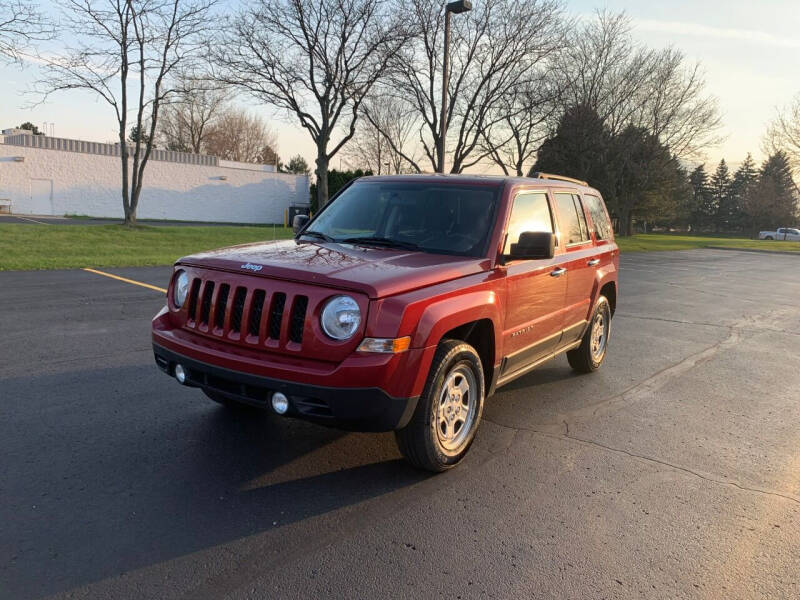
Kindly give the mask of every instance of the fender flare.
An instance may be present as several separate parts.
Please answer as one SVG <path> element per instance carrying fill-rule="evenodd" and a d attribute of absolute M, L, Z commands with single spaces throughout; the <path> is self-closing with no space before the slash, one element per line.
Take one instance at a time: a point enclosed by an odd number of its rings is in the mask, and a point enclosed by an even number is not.
<path fill-rule="evenodd" d="M 501 326 L 499 300 L 496 293 L 490 290 L 484 290 L 467 293 L 440 300 L 427 306 L 420 317 L 412 335 L 411 346 L 417 348 L 435 346 L 439 343 L 446 332 L 466 323 L 483 319 L 491 320 L 494 331 L 494 343 L 496 352 L 500 344 Z"/>
<path fill-rule="evenodd" d="M 587 315 L 587 321 L 590 317 L 594 308 L 601 289 L 608 283 L 613 283 L 618 295 L 618 284 L 617 277 L 618 271 L 613 263 L 597 270 L 592 291 L 592 300 L 589 307 L 589 311 Z"/>

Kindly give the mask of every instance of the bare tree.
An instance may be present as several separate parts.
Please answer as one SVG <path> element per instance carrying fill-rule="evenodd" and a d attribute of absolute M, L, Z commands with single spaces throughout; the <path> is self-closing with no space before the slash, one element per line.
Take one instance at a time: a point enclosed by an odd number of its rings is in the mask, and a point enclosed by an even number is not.
<path fill-rule="evenodd" d="M 491 130 L 506 116 L 501 107 L 510 94 L 519 86 L 536 79 L 538 70 L 561 45 L 564 25 L 561 4 L 556 0 L 486 0 L 476 5 L 473 10 L 453 18 L 451 29 L 451 72 L 448 88 L 448 107 L 446 115 L 450 161 L 438 153 L 441 131 L 440 114 L 443 43 L 443 18 L 444 4 L 436 0 L 412 0 L 407 11 L 417 30 L 414 40 L 400 51 L 393 60 L 387 91 L 409 102 L 414 108 L 417 118 L 416 134 L 423 158 L 419 161 L 404 153 L 403 157 L 416 170 L 423 171 L 426 163 L 436 172 L 444 162 L 449 162 L 451 172 L 458 173 L 491 155 L 492 150 L 485 147 L 486 132 Z"/>
<path fill-rule="evenodd" d="M 557 99 L 560 95 L 561 78 L 549 70 L 543 70 L 538 78 L 523 82 L 513 88 L 507 97 L 501 99 L 495 111 L 498 116 L 492 120 L 492 125 L 483 132 L 482 150 L 488 153 L 489 158 L 507 175 L 514 174 L 518 176 L 525 175 L 527 166 L 532 163 L 541 144 L 550 132 L 560 109 Z"/>
<path fill-rule="evenodd" d="M 25 53 L 29 51 L 33 43 L 46 40 L 52 38 L 55 33 L 55 29 L 53 25 L 47 22 L 38 10 L 35 4 L 21 0 L 12 0 L 0 3 L 0 61 L 20 61 Z"/>
<path fill-rule="evenodd" d="M 134 225 L 146 166 L 150 157 L 159 122 L 160 109 L 177 90 L 170 80 L 197 57 L 209 26 L 208 15 L 215 0 L 68 0 L 65 4 L 63 20 L 70 44 L 66 53 L 47 59 L 45 76 L 37 83 L 43 101 L 54 92 L 70 90 L 87 90 L 97 95 L 113 109 L 117 121 L 122 173 L 122 199 L 126 225 Z M 140 133 L 131 147 L 125 140 L 129 124 Z"/>
<path fill-rule="evenodd" d="M 788 106 L 780 110 L 768 127 L 762 144 L 765 154 L 772 155 L 781 150 L 787 154 L 793 169 L 796 174 L 800 168 L 800 94 L 798 94 Z"/>
<path fill-rule="evenodd" d="M 414 149 L 409 147 L 416 123 L 416 116 L 412 107 L 392 96 L 383 95 L 373 97 L 364 103 L 364 118 L 360 123 L 355 135 L 344 151 L 349 162 L 356 168 L 364 168 L 378 174 L 387 173 L 401 173 L 415 171 L 403 156 L 408 155 L 415 159 Z"/>
<path fill-rule="evenodd" d="M 666 48 L 654 54 L 646 85 L 639 99 L 637 112 L 632 124 L 646 129 L 668 147 L 675 156 L 685 159 L 696 158 L 702 155 L 705 149 L 722 141 L 719 131 L 722 121 L 716 98 L 707 94 L 702 68 L 699 63 L 686 65 L 683 52 L 674 48 Z"/>
<path fill-rule="evenodd" d="M 215 155 L 227 160 L 254 163 L 267 162 L 271 164 L 276 164 L 277 152 L 277 139 L 275 134 L 259 116 L 248 114 L 245 110 L 235 109 L 228 109 L 216 119 L 213 125 L 207 132 L 205 142 L 205 151 L 210 154 Z"/>
<path fill-rule="evenodd" d="M 706 94 L 702 71 L 698 64 L 686 66 L 684 54 L 676 49 L 654 50 L 633 42 L 629 17 L 600 10 L 594 19 L 572 29 L 567 43 L 557 59 L 557 71 L 566 83 L 561 100 L 563 107 L 588 106 L 596 111 L 613 135 L 617 135 L 630 125 L 643 128 L 656 137 L 680 158 L 694 158 L 705 148 L 720 142 L 718 134 L 721 121 L 716 99 Z"/>
<path fill-rule="evenodd" d="M 378 79 L 383 75 L 387 62 L 406 39 L 405 26 L 390 12 L 391 6 L 384 0 L 259 0 L 229 21 L 211 53 L 212 63 L 218 66 L 217 76 L 220 81 L 247 91 L 257 98 L 293 116 L 309 133 L 317 147 L 316 170 L 318 204 L 323 206 L 328 200 L 327 174 L 329 162 L 354 135 L 363 100 Z"/>
<path fill-rule="evenodd" d="M 189 74 L 182 74 L 176 79 L 176 93 L 168 104 L 163 105 L 158 136 L 160 143 L 170 150 L 199 153 L 203 152 L 205 143 L 215 121 L 224 113 L 229 94 L 203 77 Z"/>

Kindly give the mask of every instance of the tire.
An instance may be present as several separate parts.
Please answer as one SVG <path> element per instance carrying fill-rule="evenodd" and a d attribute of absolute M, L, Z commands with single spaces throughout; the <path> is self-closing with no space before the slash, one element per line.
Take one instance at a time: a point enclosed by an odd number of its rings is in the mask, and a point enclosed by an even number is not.
<path fill-rule="evenodd" d="M 434 472 L 441 472 L 453 467 L 463 459 L 472 443 L 481 418 L 485 397 L 485 385 L 481 359 L 472 346 L 459 340 L 445 340 L 440 343 L 433 360 L 424 389 L 411 420 L 405 428 L 395 431 L 396 442 L 403 456 L 415 467 Z M 445 393 L 449 382 L 453 393 L 449 395 Z"/>
<path fill-rule="evenodd" d="M 767 236 L 763 239 L 768 240 L 774 240 L 773 236 Z"/>
<path fill-rule="evenodd" d="M 239 410 L 258 410 L 258 408 L 249 404 L 236 400 L 235 397 L 213 390 L 205 388 L 202 388 L 203 393 L 210 399 L 230 409 Z"/>
<path fill-rule="evenodd" d="M 606 356 L 611 327 L 611 312 L 609 302 L 605 296 L 600 295 L 596 302 L 589 325 L 582 339 L 579 347 L 567 352 L 567 358 L 570 365 L 574 370 L 583 373 L 590 373 L 596 371 L 602 364 Z"/>

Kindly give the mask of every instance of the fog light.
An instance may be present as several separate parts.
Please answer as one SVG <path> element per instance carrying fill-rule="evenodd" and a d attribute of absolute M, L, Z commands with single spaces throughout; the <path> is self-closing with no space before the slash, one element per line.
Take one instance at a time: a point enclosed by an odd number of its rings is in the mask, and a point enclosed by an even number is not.
<path fill-rule="evenodd" d="M 275 412 L 279 414 L 284 414 L 288 411 L 289 405 L 288 398 L 284 394 L 279 392 L 275 392 L 272 396 L 271 401 L 272 406 Z"/>
<path fill-rule="evenodd" d="M 175 377 L 178 382 L 182 384 L 185 384 L 187 378 L 187 374 L 184 368 L 181 364 L 176 364 L 174 371 Z"/>

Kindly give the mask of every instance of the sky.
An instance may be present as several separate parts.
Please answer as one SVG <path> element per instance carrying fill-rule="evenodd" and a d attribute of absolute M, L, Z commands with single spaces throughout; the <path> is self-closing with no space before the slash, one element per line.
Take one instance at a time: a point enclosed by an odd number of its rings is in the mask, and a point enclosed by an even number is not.
<path fill-rule="evenodd" d="M 566 1 L 567 11 L 578 17 L 586 17 L 603 8 L 616 12 L 624 11 L 633 20 L 634 37 L 652 47 L 674 46 L 682 50 L 690 62 L 700 61 L 705 72 L 707 91 L 718 99 L 723 119 L 723 142 L 705 153 L 707 162 L 714 165 L 723 157 L 735 168 L 750 151 L 758 162 L 762 160 L 761 139 L 777 108 L 788 104 L 800 90 L 800 11 L 792 0 L 761 0 L 757 3 L 741 0 L 636 2 L 629 0 L 608 0 L 602 4 L 591 0 Z M 115 118 L 109 106 L 83 92 L 63 92 L 34 107 L 29 106 L 35 98 L 25 94 L 40 76 L 36 63 L 27 63 L 24 67 L 0 65 L 0 130 L 30 120 L 41 128 L 46 123 L 55 136 L 105 142 L 115 140 Z M 313 166 L 315 148 L 308 134 L 288 116 L 279 114 L 242 95 L 236 103 L 264 117 L 278 135 L 279 154 L 285 162 L 292 156 L 300 154 Z M 341 165 L 337 156 L 330 165 L 336 169 Z"/>

